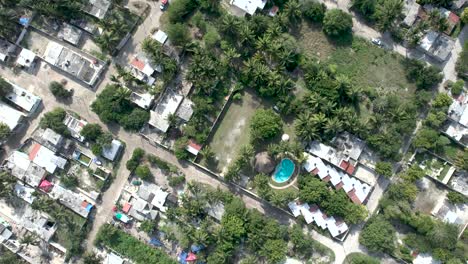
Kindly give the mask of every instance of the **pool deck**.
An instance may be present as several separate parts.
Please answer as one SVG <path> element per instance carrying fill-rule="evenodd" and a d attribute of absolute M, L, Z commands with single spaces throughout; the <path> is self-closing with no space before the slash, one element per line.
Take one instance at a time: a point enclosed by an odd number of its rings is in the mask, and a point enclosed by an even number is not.
<path fill-rule="evenodd" d="M 269 186 L 273 189 L 279 190 L 286 189 L 292 186 L 295 186 L 293 187 L 297 188 L 295 185 L 298 177 L 294 177 L 295 175 L 291 176 L 295 178 L 289 183 L 287 185 L 281 186 L 275 186 L 269 182 Z M 272 175 L 271 177 L 273 177 Z"/>

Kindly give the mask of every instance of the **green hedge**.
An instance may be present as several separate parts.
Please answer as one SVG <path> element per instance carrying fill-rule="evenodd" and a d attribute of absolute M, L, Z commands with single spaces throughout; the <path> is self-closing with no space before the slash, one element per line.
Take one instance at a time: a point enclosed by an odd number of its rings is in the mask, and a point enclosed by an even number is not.
<path fill-rule="evenodd" d="M 100 229 L 97 235 L 95 242 L 96 245 L 100 245 L 108 247 L 123 256 L 127 257 L 138 264 L 140 263 L 145 264 L 149 263 L 168 264 L 176 264 L 177 262 L 171 258 L 162 251 L 148 245 L 134 237 L 108 224 L 104 224 Z"/>

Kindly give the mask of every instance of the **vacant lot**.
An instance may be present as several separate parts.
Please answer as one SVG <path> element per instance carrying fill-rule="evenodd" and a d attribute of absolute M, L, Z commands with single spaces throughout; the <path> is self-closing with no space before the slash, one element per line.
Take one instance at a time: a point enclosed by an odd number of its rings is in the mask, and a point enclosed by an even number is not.
<path fill-rule="evenodd" d="M 226 113 L 222 118 L 221 122 L 209 144 L 214 152 L 217 160 L 218 160 L 218 171 L 224 171 L 229 163 L 236 158 L 237 153 L 241 147 L 249 142 L 249 124 L 250 120 L 254 114 L 255 110 L 261 107 L 261 101 L 253 91 L 246 91 L 243 96 L 241 101 L 234 101 L 228 106 L 229 108 Z"/>
<path fill-rule="evenodd" d="M 350 47 L 339 47 L 332 54 L 329 60 L 330 63 L 337 65 L 337 71 L 348 76 L 358 85 L 362 87 L 370 87 L 379 88 L 383 91 L 396 91 L 401 93 L 414 92 L 415 86 L 407 81 L 404 68 L 402 64 L 404 58 L 400 55 L 375 46 L 369 42 L 355 37 Z"/>
<path fill-rule="evenodd" d="M 321 27 L 317 25 L 304 22 L 293 34 L 297 39 L 302 50 L 306 55 L 312 57 L 316 57 L 322 60 L 327 59 L 335 50 L 334 45 L 330 41 L 324 34 Z"/>

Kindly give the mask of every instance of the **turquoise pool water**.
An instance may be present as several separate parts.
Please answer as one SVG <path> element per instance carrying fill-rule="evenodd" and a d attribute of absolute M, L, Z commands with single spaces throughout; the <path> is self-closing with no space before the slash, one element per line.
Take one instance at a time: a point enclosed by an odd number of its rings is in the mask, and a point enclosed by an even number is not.
<path fill-rule="evenodd" d="M 283 183 L 289 180 L 293 174 L 295 169 L 295 165 L 293 161 L 289 159 L 283 159 L 278 166 L 277 166 L 273 176 L 273 180 L 278 183 Z"/>

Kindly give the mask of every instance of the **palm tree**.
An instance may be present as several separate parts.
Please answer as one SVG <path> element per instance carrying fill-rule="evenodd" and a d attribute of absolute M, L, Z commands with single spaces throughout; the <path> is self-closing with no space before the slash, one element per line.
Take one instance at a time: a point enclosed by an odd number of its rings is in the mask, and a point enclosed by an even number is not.
<path fill-rule="evenodd" d="M 224 55 L 226 60 L 229 65 L 233 66 L 234 63 L 236 59 L 240 58 L 240 55 L 235 48 L 231 47 L 229 47 L 224 51 Z"/>
<path fill-rule="evenodd" d="M 290 21 L 294 23 L 298 21 L 301 18 L 302 14 L 301 8 L 302 8 L 301 4 L 296 0 L 291 0 L 285 4 L 284 12 L 289 18 Z"/>
<path fill-rule="evenodd" d="M 8 198 L 12 196 L 13 194 L 13 189 L 14 185 L 16 182 L 15 178 L 8 173 L 4 171 L 2 172 L 0 172 L 0 198 Z"/>
<path fill-rule="evenodd" d="M 25 244 L 26 246 L 31 245 L 33 245 L 37 244 L 37 237 L 36 235 L 32 233 L 29 233 L 27 234 L 21 238 L 19 242 L 22 244 Z"/>
<path fill-rule="evenodd" d="M 178 119 L 176 114 L 172 113 L 167 116 L 167 120 L 169 124 L 170 127 L 175 127 L 177 125 Z"/>
<path fill-rule="evenodd" d="M 108 32 L 104 32 L 104 33 L 95 39 L 96 43 L 100 46 L 101 49 L 108 52 L 112 52 L 116 44 L 119 40 L 119 37 L 115 34 Z"/>
<path fill-rule="evenodd" d="M 264 34 L 264 35 L 260 37 L 256 40 L 255 47 L 258 50 L 262 52 L 266 51 L 270 45 L 271 43 L 271 36 L 268 34 Z"/>
<path fill-rule="evenodd" d="M 232 37 L 234 37 L 237 33 L 240 23 L 238 19 L 234 16 L 230 15 L 224 15 L 221 21 L 220 26 L 221 31 L 226 34 Z"/>
<path fill-rule="evenodd" d="M 254 33 L 249 24 L 245 23 L 240 27 L 239 31 L 239 35 L 238 39 L 241 44 L 250 43 L 255 37 Z"/>
<path fill-rule="evenodd" d="M 326 134 L 332 137 L 341 131 L 343 127 L 341 126 L 343 125 L 341 121 L 340 121 L 338 117 L 335 117 L 327 119 L 324 129 Z"/>
<path fill-rule="evenodd" d="M 323 113 L 327 116 L 329 116 L 333 113 L 336 108 L 337 104 L 335 102 L 327 100 L 325 103 L 322 103 L 320 108 Z"/>
<path fill-rule="evenodd" d="M 321 113 L 317 113 L 313 115 L 312 114 L 311 120 L 312 124 L 314 124 L 320 131 L 323 128 L 327 120 L 325 114 L 320 112 Z"/>

